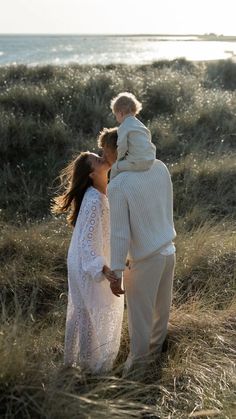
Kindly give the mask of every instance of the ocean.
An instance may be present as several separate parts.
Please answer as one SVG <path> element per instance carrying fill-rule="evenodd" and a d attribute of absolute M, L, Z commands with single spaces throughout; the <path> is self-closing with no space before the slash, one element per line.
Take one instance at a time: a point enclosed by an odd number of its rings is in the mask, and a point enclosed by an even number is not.
<path fill-rule="evenodd" d="M 215 41 L 201 40 L 196 36 L 163 36 L 159 35 L 141 36 L 134 35 L 127 36 L 80 35 L 0 35 L 0 66 L 24 64 L 29 66 L 46 65 L 48 64 L 65 66 L 71 64 L 101 64 L 101 65 L 122 63 L 129 64 L 144 64 L 164 59 L 170 60 L 181 57 L 194 61 L 226 59 L 236 57 L 236 42 Z"/>

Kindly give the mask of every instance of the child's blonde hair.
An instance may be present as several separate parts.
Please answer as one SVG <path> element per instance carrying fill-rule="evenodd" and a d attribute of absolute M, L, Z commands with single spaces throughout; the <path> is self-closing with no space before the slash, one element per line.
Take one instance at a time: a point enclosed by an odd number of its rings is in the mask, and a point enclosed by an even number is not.
<path fill-rule="evenodd" d="M 136 115 L 141 111 L 142 107 L 142 105 L 132 93 L 126 92 L 121 92 L 116 97 L 111 100 L 111 108 L 113 113 L 122 112 L 125 114 L 133 113 L 132 114 Z"/>

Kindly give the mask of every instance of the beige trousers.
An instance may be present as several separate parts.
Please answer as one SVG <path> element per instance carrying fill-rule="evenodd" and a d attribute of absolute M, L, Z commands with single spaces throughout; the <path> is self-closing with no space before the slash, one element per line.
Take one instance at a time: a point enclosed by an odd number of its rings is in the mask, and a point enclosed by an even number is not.
<path fill-rule="evenodd" d="M 128 310 L 128 325 L 130 340 L 130 350 L 128 358 L 126 362 L 125 368 L 128 369 L 138 360 L 143 360 L 153 353 L 160 353 L 164 341 L 167 333 L 168 322 L 172 298 L 172 290 L 175 262 L 175 254 L 167 256 L 162 255 L 158 252 L 144 259 L 136 262 L 131 262 L 129 268 L 125 271 L 124 278 L 124 285 L 126 293 L 127 306 Z"/>

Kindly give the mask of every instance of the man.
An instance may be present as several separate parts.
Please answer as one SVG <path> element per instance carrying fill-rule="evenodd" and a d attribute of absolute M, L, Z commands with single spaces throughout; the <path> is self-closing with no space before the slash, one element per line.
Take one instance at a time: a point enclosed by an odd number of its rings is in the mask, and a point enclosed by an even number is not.
<path fill-rule="evenodd" d="M 108 195 L 110 206 L 111 234 L 111 268 L 116 274 L 118 280 L 110 284 L 112 292 L 118 296 L 123 293 L 121 285 L 128 254 L 129 266 L 126 270 L 123 278 L 128 310 L 128 324 L 130 340 L 130 351 L 125 367 L 126 371 L 132 368 L 137 362 L 142 361 L 151 355 L 160 353 L 166 336 L 172 297 L 172 289 L 175 261 L 175 248 L 172 241 L 176 235 L 173 222 L 173 199 L 172 184 L 168 168 L 159 160 L 155 160 L 152 166 L 148 171 L 130 172 L 123 172 L 112 179 L 108 186 Z M 100 133 L 98 144 L 103 150 L 103 156 L 111 166 L 116 161 L 117 153 L 116 149 L 117 135 L 117 128 L 105 129 Z"/>

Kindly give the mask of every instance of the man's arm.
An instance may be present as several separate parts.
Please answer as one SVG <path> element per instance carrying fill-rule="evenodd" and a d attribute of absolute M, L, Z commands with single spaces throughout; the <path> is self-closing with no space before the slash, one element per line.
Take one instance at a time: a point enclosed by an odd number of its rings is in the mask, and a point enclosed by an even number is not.
<path fill-rule="evenodd" d="M 128 203 L 124 194 L 116 180 L 114 180 L 109 184 L 108 191 L 108 195 L 110 207 L 111 240 L 111 269 L 115 272 L 118 277 L 121 277 L 126 265 L 126 260 L 129 248 L 130 242 L 130 223 Z"/>

